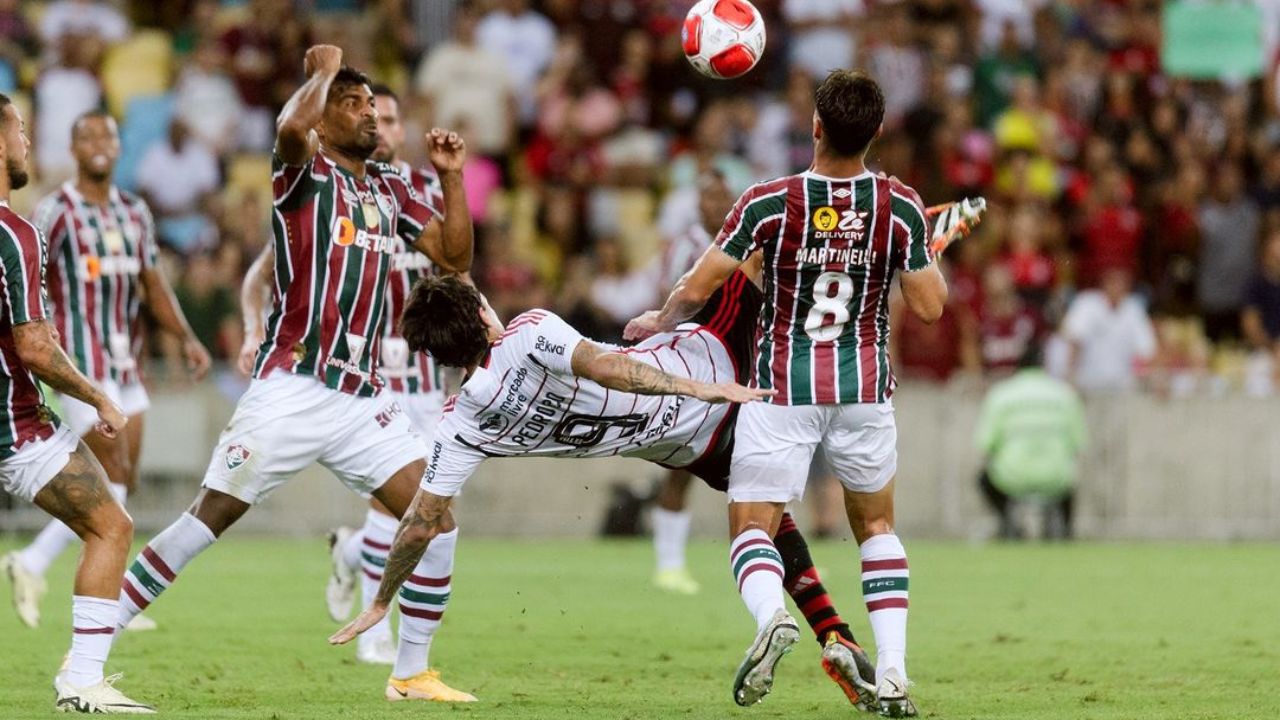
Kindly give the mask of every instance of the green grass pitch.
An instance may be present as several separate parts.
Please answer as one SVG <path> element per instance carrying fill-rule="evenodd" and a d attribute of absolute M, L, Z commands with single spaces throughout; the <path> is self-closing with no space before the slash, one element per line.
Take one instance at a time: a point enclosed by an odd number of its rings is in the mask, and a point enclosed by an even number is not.
<path fill-rule="evenodd" d="M 780 666 L 774 692 L 759 706 L 740 710 L 729 697 L 734 670 L 752 635 L 752 626 L 732 587 L 723 543 L 699 542 L 690 547 L 691 563 L 705 590 L 694 598 L 668 596 L 650 588 L 651 550 L 646 542 L 528 542 L 468 539 L 463 530 L 449 611 L 431 654 L 446 680 L 481 697 L 477 705 L 391 704 L 382 699 L 385 669 L 355 664 L 351 648 L 331 648 L 324 641 L 333 628 L 322 603 L 328 561 L 321 542 L 229 538 L 195 561 L 151 611 L 161 630 L 121 637 L 107 670 L 127 673 L 120 687 L 172 718 L 337 719 L 432 717 L 465 718 L 839 718 L 857 715 L 820 670 L 818 646 L 808 636 Z M 1075 718 L 1269 719 L 1279 717 L 1280 577 L 1276 547 L 1261 545 L 1035 545 L 986 547 L 907 540 L 912 570 L 909 666 L 922 715 L 940 720 Z M 71 555 L 53 568 L 42 628 L 26 630 L 6 608 L 0 608 L 0 673 L 4 688 L 0 718 L 49 717 L 52 711 L 51 677 L 68 642 Z M 815 543 L 814 556 L 859 637 L 872 645 L 856 582 L 856 549 L 850 542 Z"/>

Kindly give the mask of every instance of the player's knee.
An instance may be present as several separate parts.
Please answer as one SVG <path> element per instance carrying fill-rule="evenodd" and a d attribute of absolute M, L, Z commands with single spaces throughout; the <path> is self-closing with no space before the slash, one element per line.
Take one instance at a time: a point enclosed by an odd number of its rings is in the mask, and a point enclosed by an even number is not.
<path fill-rule="evenodd" d="M 891 534 L 894 532 L 893 525 L 890 519 L 881 517 L 862 520 L 859 527 L 852 528 L 857 539 L 860 543 L 871 537 L 878 535 Z"/>
<path fill-rule="evenodd" d="M 84 535 L 83 539 L 87 542 L 94 538 L 100 541 L 125 550 L 131 545 L 133 539 L 134 525 L 131 517 L 124 508 L 117 503 L 109 503 L 101 506 L 93 513 L 89 515 L 84 525 Z"/>

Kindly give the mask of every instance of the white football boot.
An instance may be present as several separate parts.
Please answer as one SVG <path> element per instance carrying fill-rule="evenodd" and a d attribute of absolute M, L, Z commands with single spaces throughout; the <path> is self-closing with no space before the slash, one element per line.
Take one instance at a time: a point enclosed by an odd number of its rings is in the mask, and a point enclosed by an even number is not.
<path fill-rule="evenodd" d="M 40 615 L 39 603 L 46 590 L 46 584 L 44 578 L 27 570 L 20 561 L 19 554 L 15 551 L 0 557 L 0 570 L 9 578 L 12 585 L 12 597 L 15 609 L 22 623 L 35 629 L 39 624 Z"/>
<path fill-rule="evenodd" d="M 772 690 L 774 668 L 781 658 L 792 650 L 799 637 L 798 627 L 795 620 L 785 610 L 779 609 L 769 622 L 757 635 L 736 675 L 733 689 L 734 701 L 741 706 L 749 706 L 759 702 Z"/>
<path fill-rule="evenodd" d="M 350 617 L 354 604 L 358 576 L 357 571 L 346 564 L 343 554 L 345 544 L 356 531 L 352 528 L 341 526 L 330 532 L 328 537 L 331 559 L 331 572 L 326 589 L 326 601 L 330 616 L 336 622 L 345 622 Z"/>
<path fill-rule="evenodd" d="M 151 706 L 131 700 L 113 686 L 123 675 L 118 673 L 107 677 L 97 684 L 86 688 L 74 688 L 64 678 L 62 673 L 55 677 L 54 684 L 57 697 L 55 707 L 58 712 L 71 712 L 101 714 L 155 714 L 156 710 Z"/>

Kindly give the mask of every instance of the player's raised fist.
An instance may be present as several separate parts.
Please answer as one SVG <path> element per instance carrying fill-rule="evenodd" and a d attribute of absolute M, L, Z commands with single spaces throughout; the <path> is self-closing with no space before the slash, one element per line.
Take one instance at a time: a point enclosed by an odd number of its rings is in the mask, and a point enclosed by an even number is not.
<path fill-rule="evenodd" d="M 426 136 L 429 159 L 438 172 L 461 171 L 466 159 L 466 150 L 465 143 L 458 133 L 442 128 L 435 127 Z"/>
<path fill-rule="evenodd" d="M 309 77 L 318 74 L 334 75 L 341 69 L 343 51 L 338 46 L 321 44 L 310 47 L 306 52 L 304 60 L 304 73 Z"/>

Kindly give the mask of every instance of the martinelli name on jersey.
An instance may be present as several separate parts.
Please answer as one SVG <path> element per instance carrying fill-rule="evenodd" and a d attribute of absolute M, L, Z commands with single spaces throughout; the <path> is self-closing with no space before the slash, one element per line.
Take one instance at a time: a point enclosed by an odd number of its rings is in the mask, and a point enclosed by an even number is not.
<path fill-rule="evenodd" d="M 378 372 L 385 318 L 386 290 L 394 253 L 413 243 L 435 214 L 394 166 L 367 161 L 363 180 L 317 152 L 308 162 L 294 167 L 273 156 L 273 214 L 275 298 L 255 368 L 255 377 L 264 378 L 277 369 L 316 377 L 333 389 L 365 396 L 376 394 L 383 384 Z"/>
<path fill-rule="evenodd" d="M 434 442 L 423 487 L 436 494 L 453 495 L 483 458 L 529 455 L 581 457 L 634 456 L 674 467 L 689 466 L 710 450 L 728 418 L 729 404 L 715 405 L 678 395 L 650 396 L 615 391 L 573 375 L 570 359 L 583 337 L 559 317 L 545 310 L 535 310 L 515 318 L 491 349 L 486 361 L 448 402 Z M 734 379 L 734 364 L 722 341 L 706 329 L 696 328 L 655 336 L 634 347 L 621 350 L 637 361 L 703 382 L 728 382 Z"/>
<path fill-rule="evenodd" d="M 917 271 L 932 263 L 924 210 L 917 193 L 899 182 L 869 173 L 846 179 L 830 178 L 808 172 L 755 185 L 742 194 L 715 241 L 730 256 L 743 260 L 757 250 L 763 251 L 765 292 L 754 377 L 758 386 L 779 391 L 769 402 L 791 405 L 886 402 L 895 386 L 887 355 L 889 287 L 896 271 Z"/>

